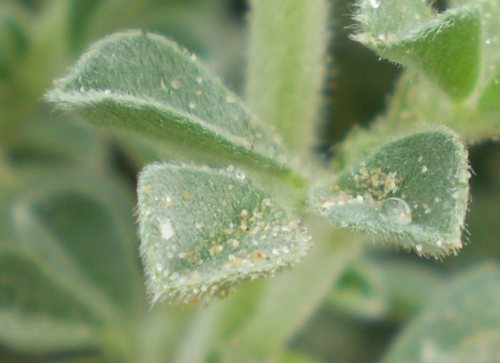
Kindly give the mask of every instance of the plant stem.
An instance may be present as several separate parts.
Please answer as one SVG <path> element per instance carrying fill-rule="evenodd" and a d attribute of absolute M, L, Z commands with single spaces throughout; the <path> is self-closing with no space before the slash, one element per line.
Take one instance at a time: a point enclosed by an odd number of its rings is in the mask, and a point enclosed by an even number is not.
<path fill-rule="evenodd" d="M 310 256 L 305 257 L 304 262 L 293 270 L 285 272 L 269 281 L 254 313 L 235 337 L 241 346 L 242 350 L 261 357 L 270 356 L 282 349 L 284 345 L 310 317 L 326 295 L 333 287 L 345 266 L 357 256 L 361 249 L 357 239 L 352 234 L 337 230 L 333 230 L 321 223 L 315 223 L 312 227 L 317 246 Z"/>
<path fill-rule="evenodd" d="M 325 0 L 253 0 L 250 21 L 249 58 L 247 74 L 247 87 L 246 92 L 248 101 L 263 121 L 275 128 L 284 139 L 285 144 L 304 155 L 308 155 L 314 140 L 314 130 L 319 113 L 321 98 L 321 90 L 324 72 L 324 54 L 327 40 L 326 31 L 327 8 Z"/>

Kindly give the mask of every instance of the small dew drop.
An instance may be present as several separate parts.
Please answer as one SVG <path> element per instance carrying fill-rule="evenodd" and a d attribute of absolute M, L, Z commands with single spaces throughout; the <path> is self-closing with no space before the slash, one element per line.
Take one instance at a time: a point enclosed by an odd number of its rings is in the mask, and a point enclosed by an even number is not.
<path fill-rule="evenodd" d="M 421 244 L 417 244 L 415 247 L 415 249 L 417 252 L 418 253 L 422 252 L 423 246 Z"/>
<path fill-rule="evenodd" d="M 203 82 L 203 78 L 201 77 L 197 77 L 196 80 L 197 83 L 200 84 Z"/>
<path fill-rule="evenodd" d="M 168 240 L 173 237 L 174 233 L 174 230 L 171 222 L 170 219 L 167 218 L 161 222 L 159 227 L 161 235 L 163 239 Z"/>
<path fill-rule="evenodd" d="M 189 106 L 190 109 L 194 109 L 196 106 L 196 104 L 192 102 L 190 102 L 188 106 Z"/>
<path fill-rule="evenodd" d="M 244 180 L 246 177 L 245 173 L 241 171 L 236 171 L 235 175 L 237 179 L 242 180 Z"/>
<path fill-rule="evenodd" d="M 197 61 L 197 56 L 194 54 L 192 54 L 190 58 L 192 62 L 193 60 L 193 62 Z"/>
<path fill-rule="evenodd" d="M 382 214 L 389 219 L 394 222 L 402 225 L 406 225 L 412 222 L 411 211 L 410 207 L 404 200 L 397 198 L 388 198 L 382 202 L 381 209 L 380 209 Z"/>
<path fill-rule="evenodd" d="M 425 164 L 423 167 L 422 165 L 421 172 L 423 173 L 427 173 L 428 172 L 428 168 Z"/>
<path fill-rule="evenodd" d="M 107 90 L 104 90 L 104 94 L 108 95 L 112 93 L 111 92 L 109 89 L 105 89 Z"/>

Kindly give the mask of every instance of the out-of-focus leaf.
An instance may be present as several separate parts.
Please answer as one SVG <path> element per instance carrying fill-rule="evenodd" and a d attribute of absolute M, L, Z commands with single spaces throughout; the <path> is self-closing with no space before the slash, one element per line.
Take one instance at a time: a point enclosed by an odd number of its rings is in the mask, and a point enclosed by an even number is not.
<path fill-rule="evenodd" d="M 422 265 L 408 262 L 394 262 L 377 260 L 372 262 L 357 262 L 345 271 L 332 292 L 329 299 L 329 306 L 338 313 L 347 313 L 359 318 L 374 320 L 386 318 L 397 321 L 405 319 L 419 311 L 436 293 L 442 286 L 442 281 L 437 273 Z"/>
<path fill-rule="evenodd" d="M 383 361 L 387 363 L 399 363 L 403 362 L 420 363 L 441 363 L 445 362 L 462 363 L 470 362 L 481 363 L 497 362 L 500 358 L 500 308 L 500 269 L 498 265 L 488 265 L 465 274 L 460 277 L 429 305 L 425 311 L 409 325 L 393 344 Z"/>
<path fill-rule="evenodd" d="M 466 150 L 456 135 L 443 129 L 441 130 L 417 132 L 385 144 L 362 162 L 346 171 L 333 181 L 314 190 L 312 194 L 312 203 L 317 213 L 334 226 L 367 233 L 383 242 L 394 243 L 408 249 L 414 249 L 420 255 L 439 257 L 462 248 L 461 235 L 467 205 L 469 173 Z"/>
<path fill-rule="evenodd" d="M 193 303 L 201 300 L 206 302 L 215 296 L 224 297 L 237 281 L 270 275 L 298 261 L 310 247 L 310 239 L 298 220 L 288 218 L 286 213 L 269 198 L 268 194 L 253 185 L 242 171 L 234 170 L 217 170 L 170 164 L 151 164 L 141 173 L 138 186 L 141 247 L 152 302 L 167 299 L 173 302 Z"/>
<path fill-rule="evenodd" d="M 20 255 L 16 258 L 19 262 L 1 264 L 6 270 L 1 274 L 9 277 L 6 281 L 12 289 L 25 289 L 23 293 L 7 295 L 5 302 L 0 308 L 0 334 L 9 338 L 2 339 L 6 344 L 15 346 L 18 350 L 29 351 L 47 349 L 64 351 L 75 346 L 80 339 L 78 328 L 73 335 L 71 322 L 55 314 L 62 303 L 69 312 L 84 310 L 100 324 L 85 320 L 77 321 L 83 328 L 82 332 L 89 335 L 91 325 L 100 338 L 99 349 L 129 349 L 124 341 L 142 305 L 140 288 L 135 256 L 135 236 L 130 197 L 119 183 L 93 173 L 87 174 L 66 169 L 54 169 L 53 173 L 28 170 L 18 171 L 19 184 L 8 187 L 1 196 L 1 247 Z M 15 335 L 10 333 L 15 320 L 24 324 L 27 330 Z M 32 275 L 40 277 L 39 290 L 25 287 Z M 16 265 L 30 273 L 23 279 L 15 280 L 13 276 L 24 276 L 16 270 L 10 271 Z M 51 325 L 63 338 L 51 338 L 47 331 Z M 27 294 L 30 309 L 29 313 L 23 310 L 23 294 Z M 46 295 L 42 294 L 46 284 L 51 289 Z M 33 292 L 35 297 L 30 298 L 28 292 Z M 80 348 L 88 344 L 83 340 Z M 102 347 L 108 343 L 113 347 Z M 111 354 L 122 354 L 115 351 Z"/>
<path fill-rule="evenodd" d="M 57 120 L 40 120 L 38 119 L 18 128 L 17 137 L 13 137 L 9 142 L 9 151 L 11 162 L 17 166 L 22 165 L 32 165 L 36 164 L 45 165 L 73 165 L 77 164 L 94 168 L 103 168 L 109 157 L 106 153 L 104 142 L 102 137 L 88 129 L 74 124 Z"/>
<path fill-rule="evenodd" d="M 56 86 L 46 97 L 60 109 L 75 113 L 91 123 L 113 130 L 141 136 L 169 150 L 175 150 L 175 156 L 196 155 L 205 159 L 234 160 L 262 167 L 270 167 L 280 171 L 286 168 L 287 155 L 279 145 L 277 139 L 264 130 L 247 111 L 239 99 L 227 89 L 198 62 L 196 57 L 167 39 L 157 35 L 138 31 L 114 34 L 95 44 L 80 60 L 66 77 L 56 82 Z"/>
<path fill-rule="evenodd" d="M 99 337 L 99 330 L 103 323 L 100 317 L 68 290 L 66 285 L 52 269 L 48 268 L 45 261 L 16 252 L 12 249 L 0 248 L 0 339 L 2 343 L 20 349 L 29 350 L 33 352 L 44 350 L 62 348 L 67 349 L 98 346 Z"/>

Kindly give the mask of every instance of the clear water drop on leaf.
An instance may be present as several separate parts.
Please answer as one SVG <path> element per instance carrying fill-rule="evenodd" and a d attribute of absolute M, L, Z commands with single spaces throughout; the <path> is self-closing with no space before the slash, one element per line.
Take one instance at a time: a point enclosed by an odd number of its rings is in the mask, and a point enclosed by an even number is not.
<path fill-rule="evenodd" d="M 381 203 L 380 211 L 383 215 L 392 222 L 398 223 L 399 224 L 406 225 L 412 222 L 411 209 L 407 203 L 403 200 L 399 198 L 388 198 Z"/>
<path fill-rule="evenodd" d="M 442 128 L 434 130 L 421 131 L 393 140 L 373 151 L 372 155 L 346 168 L 333 179 L 322 182 L 317 187 L 312 189 L 311 202 L 316 208 L 316 212 L 334 226 L 360 232 L 367 233 L 381 242 L 395 244 L 414 251 L 423 256 L 432 256 L 437 258 L 454 253 L 461 248 L 461 237 L 468 197 L 468 180 L 470 176 L 468 172 L 467 151 L 459 138 L 452 132 Z M 425 170 L 422 163 L 425 159 Z"/>

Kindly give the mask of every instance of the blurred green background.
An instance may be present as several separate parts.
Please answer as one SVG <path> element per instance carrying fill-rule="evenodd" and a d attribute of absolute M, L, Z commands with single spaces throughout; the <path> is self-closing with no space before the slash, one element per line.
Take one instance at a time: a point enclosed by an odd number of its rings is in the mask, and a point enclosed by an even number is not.
<path fill-rule="evenodd" d="M 228 331 L 246 316 L 260 293 L 260 283 L 245 287 L 216 315 L 213 308 L 182 309 L 163 306 L 150 309 L 146 302 L 134 220 L 136 174 L 148 162 L 163 158 L 143 145 L 86 128 L 53 111 L 43 101 L 44 93 L 92 42 L 109 33 L 127 28 L 141 28 L 166 35 L 192 51 L 231 88 L 241 94 L 245 70 L 245 22 L 248 5 L 244 0 L 1 0 L 0 5 L 0 362 L 196 362 L 186 351 L 207 350 L 207 361 L 218 362 L 223 359 L 227 334 L 210 343 L 200 337 L 221 325 Z M 467 220 L 467 244 L 457 256 L 438 262 L 367 244 L 365 250 L 344 269 L 327 297 L 286 344 L 296 357 L 267 362 L 377 362 L 398 334 L 458 274 L 488 262 L 498 262 L 500 255 L 500 167 L 500 148 L 498 143 L 490 142 L 470 147 L 472 197 Z M 368 125 L 375 115 L 383 111 L 401 69 L 378 59 L 372 52 L 347 38 L 352 29 L 352 1 L 334 0 L 329 24 L 332 32 L 328 58 L 329 66 L 322 123 L 318 124 L 316 150 L 326 163 L 335 155 L 336 146 L 352 128 Z M 195 334 L 204 324 L 208 324 L 208 332 Z M 443 10 L 447 4 L 440 2 L 436 6 Z"/>

